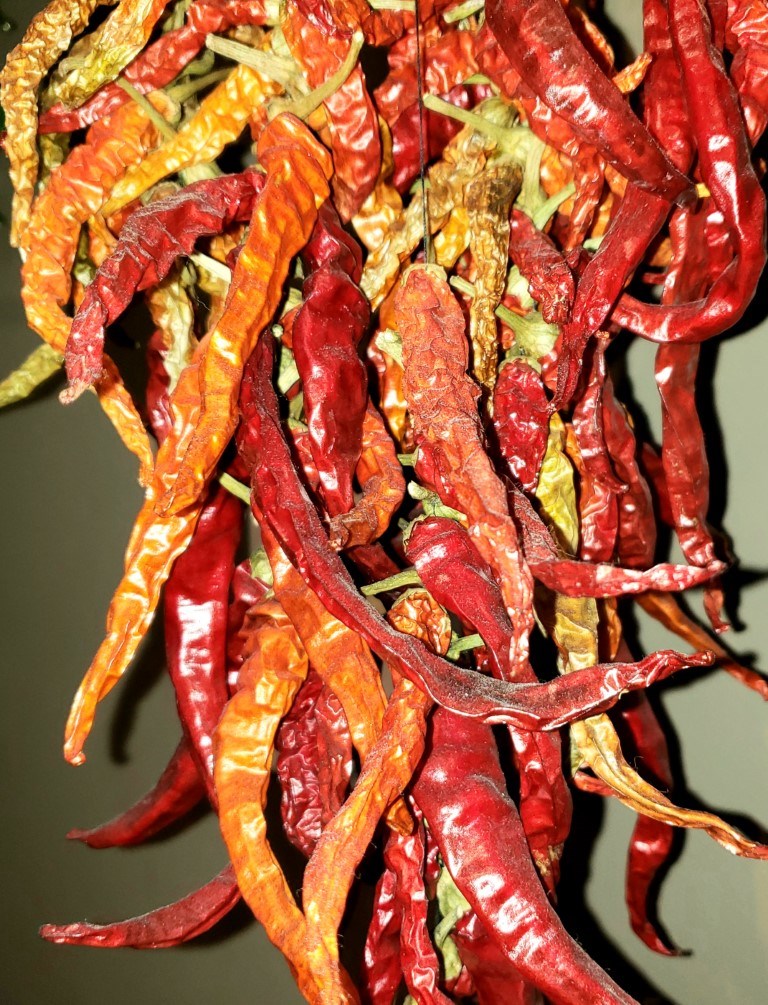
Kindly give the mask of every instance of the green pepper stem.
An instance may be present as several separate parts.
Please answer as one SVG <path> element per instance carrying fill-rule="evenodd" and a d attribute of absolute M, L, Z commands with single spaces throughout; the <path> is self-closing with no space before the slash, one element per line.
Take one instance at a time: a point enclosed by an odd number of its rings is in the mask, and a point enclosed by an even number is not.
<path fill-rule="evenodd" d="M 218 477 L 221 484 L 227 491 L 250 506 L 250 491 L 248 487 L 225 472 Z"/>
<path fill-rule="evenodd" d="M 377 582 L 362 587 L 361 590 L 364 596 L 373 596 L 378 594 L 411 586 L 422 586 L 423 584 L 416 570 L 411 568 Z"/>

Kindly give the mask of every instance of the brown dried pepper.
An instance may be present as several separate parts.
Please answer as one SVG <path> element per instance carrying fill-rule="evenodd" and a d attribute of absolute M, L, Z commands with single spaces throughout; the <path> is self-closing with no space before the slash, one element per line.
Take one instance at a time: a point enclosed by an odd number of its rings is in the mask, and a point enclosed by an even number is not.
<path fill-rule="evenodd" d="M 522 173 L 518 164 L 502 160 L 488 165 L 484 171 L 467 186 L 465 201 L 467 210 L 470 236 L 469 247 L 476 265 L 475 292 L 469 306 L 469 335 L 472 347 L 472 371 L 477 381 L 491 390 L 495 382 L 498 360 L 498 339 L 495 312 L 504 292 L 508 267 L 508 255 L 510 232 L 509 217 L 511 206 L 520 189 Z"/>
<path fill-rule="evenodd" d="M 344 230 L 334 207 L 327 202 L 319 211 L 313 234 L 301 255 L 308 272 L 302 288 L 303 301 L 293 322 L 292 347 L 304 394 L 304 406 L 311 450 L 320 478 L 320 493 L 330 517 L 349 511 L 354 503 L 353 476 L 362 449 L 362 428 L 368 396 L 365 368 L 358 354 L 358 345 L 368 325 L 371 310 L 358 285 L 362 268 L 362 255 L 359 246 Z"/>
<path fill-rule="evenodd" d="M 224 311 L 215 327 L 200 344 L 192 364 L 184 372 L 170 401 L 173 408 L 186 399 L 194 402 L 158 452 L 155 479 L 158 512 L 178 512 L 198 500 L 237 424 L 236 404 L 242 369 L 261 333 L 277 309 L 291 259 L 309 239 L 318 207 L 326 200 L 331 166 L 329 156 L 299 119 L 283 113 L 266 126 L 258 141 L 258 157 L 267 173 L 265 185 L 256 202 L 247 239 L 237 259 Z"/>
<path fill-rule="evenodd" d="M 6 133 L 4 147 L 10 162 L 10 175 L 14 190 L 11 226 L 11 245 L 19 247 L 28 223 L 38 175 L 38 157 L 36 143 L 39 87 L 46 74 L 75 37 L 83 31 L 100 0 L 54 0 L 32 19 L 20 43 L 10 53 L 0 75 L 0 103 L 4 112 Z"/>

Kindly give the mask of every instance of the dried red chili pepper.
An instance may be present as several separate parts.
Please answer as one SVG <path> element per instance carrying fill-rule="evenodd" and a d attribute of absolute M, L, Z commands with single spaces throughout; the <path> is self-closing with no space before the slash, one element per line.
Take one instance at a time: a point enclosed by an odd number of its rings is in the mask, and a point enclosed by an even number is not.
<path fill-rule="evenodd" d="M 729 70 L 730 76 L 737 90 L 750 142 L 754 146 L 762 135 L 768 123 L 768 76 L 765 57 L 768 49 L 768 13 L 760 0 L 732 0 L 728 5 L 728 15 L 725 30 L 727 47 L 734 54 Z"/>
<path fill-rule="evenodd" d="M 491 937 L 474 912 L 470 911 L 458 921 L 451 935 L 457 946 L 462 961 L 471 975 L 472 983 L 479 1005 L 491 1005 L 502 1000 L 509 1005 L 538 1005 L 540 997 L 536 989 L 522 981 L 506 956 Z"/>
<path fill-rule="evenodd" d="M 310 670 L 291 707 L 281 722 L 275 739 L 276 761 L 276 772 L 281 788 L 281 816 L 286 837 L 309 859 L 322 831 L 317 733 L 316 703 L 323 689 L 323 682 L 318 674 Z"/>
<path fill-rule="evenodd" d="M 509 798 L 489 727 L 439 708 L 431 715 L 429 753 L 416 775 L 412 792 L 426 819 L 452 877 L 491 936 L 524 980 L 539 988 L 556 1005 L 582 1005 L 585 999 L 597 1003 L 630 1003 L 634 1002 L 597 966 L 565 931 L 546 897 L 532 863 L 513 801 Z"/>
<path fill-rule="evenodd" d="M 166 583 L 163 600 L 167 661 L 182 725 L 192 744 L 194 754 L 214 805 L 212 742 L 214 730 L 229 696 L 226 675 L 226 639 L 229 590 L 234 570 L 234 559 L 243 531 L 243 504 L 220 485 L 213 491 L 203 507 L 192 537 L 185 551 L 176 560 Z"/>
<path fill-rule="evenodd" d="M 603 389 L 606 377 L 605 356 L 605 338 L 592 339 L 590 362 L 585 386 L 572 411 L 572 426 L 579 455 L 579 471 L 581 476 L 580 511 L 581 521 L 579 555 L 583 560 L 596 563 L 610 562 L 614 554 L 619 523 L 618 499 L 625 489 L 613 471 L 605 440 L 602 411 Z M 585 491 L 588 487 L 589 491 L 585 505 Z"/>
<path fill-rule="evenodd" d="M 766 208 L 764 193 L 752 167 L 750 150 L 739 110 L 737 96 L 725 70 L 720 54 L 713 48 L 709 20 L 699 0 L 673 0 L 669 8 L 670 31 L 681 71 L 690 118 L 690 127 L 697 145 L 699 169 L 717 207 L 723 215 L 734 242 L 735 257 L 717 278 L 704 299 L 674 306 L 644 304 L 625 294 L 612 312 L 613 321 L 653 341 L 697 343 L 722 332 L 742 316 L 753 295 L 766 260 L 764 241 Z"/>
<path fill-rule="evenodd" d="M 512 475 L 526 492 L 534 492 L 547 445 L 549 418 L 549 404 L 541 378 L 537 371 L 522 358 L 516 358 L 501 366 L 494 389 L 493 404 L 494 429 L 500 452 L 507 462 Z"/>
<path fill-rule="evenodd" d="M 430 936 L 428 924 L 428 905 L 423 875 L 426 850 L 423 823 L 419 822 L 411 835 L 390 834 L 384 850 L 385 867 L 396 876 L 395 895 L 401 916 L 400 939 L 400 959 L 405 982 L 411 997 L 420 1005 L 448 1005 L 452 1001 L 439 989 L 440 965 Z"/>
<path fill-rule="evenodd" d="M 486 7 L 487 22 L 503 51 L 523 80 L 525 90 L 532 91 L 567 121 L 580 136 L 594 147 L 625 176 L 641 187 L 669 199 L 691 196 L 691 184 L 671 164 L 615 86 L 595 64 L 577 38 L 558 0 L 536 0 L 532 3 L 524 3 L 519 0 L 495 0 Z"/>
<path fill-rule="evenodd" d="M 178 901 L 144 915 L 111 924 L 99 925 L 84 922 L 65 925 L 43 925 L 39 934 L 50 942 L 113 948 L 125 946 L 140 949 L 157 949 L 179 945 L 206 932 L 231 911 L 241 898 L 232 866 L 228 866 L 204 886 Z"/>
<path fill-rule="evenodd" d="M 500 592 L 489 566 L 482 559 L 466 532 L 453 520 L 432 517 L 413 524 L 406 543 L 406 555 L 414 564 L 423 582 L 437 600 L 480 633 L 488 649 L 489 660 L 496 676 L 503 680 L 537 681 L 533 671 L 513 673 L 508 660 L 512 630 Z M 545 887 L 553 898 L 559 875 L 559 858 L 570 828 L 572 810 L 570 793 L 563 774 L 560 737 L 556 734 L 529 733 L 513 728 L 510 732 L 516 762 L 520 776 L 520 815 L 528 843 Z"/>
<path fill-rule="evenodd" d="M 294 356 L 301 380 L 312 455 L 319 473 L 321 496 L 331 516 L 349 511 L 354 503 L 352 480 L 362 447 L 362 425 L 367 403 L 367 386 L 365 369 L 358 355 L 358 345 L 368 325 L 370 314 L 368 303 L 357 285 L 362 269 L 362 256 L 358 244 L 342 230 L 339 218 L 332 206 L 327 203 L 320 209 L 311 239 L 301 255 L 310 273 L 303 283 L 303 302 L 294 320 L 292 334 Z"/>
<path fill-rule="evenodd" d="M 512 209 L 509 252 L 513 262 L 528 281 L 530 294 L 537 302 L 542 315 L 547 323 L 562 325 L 569 314 L 575 293 L 573 274 L 565 259 L 549 237 L 542 231 L 536 228 L 531 218 L 518 209 Z"/>
<path fill-rule="evenodd" d="M 680 955 L 661 936 L 649 915 L 653 882 L 669 858 L 674 842 L 674 831 L 671 826 L 661 821 L 639 814 L 631 836 L 626 869 L 625 894 L 632 929 L 649 948 L 662 955 Z M 645 774 L 650 774 L 652 781 L 666 792 L 672 791 L 673 781 L 665 735 L 645 694 L 636 694 L 620 707 L 619 714 L 631 732 L 636 758 Z"/>
<path fill-rule="evenodd" d="M 183 737 L 155 786 L 131 807 L 114 818 L 96 827 L 86 829 L 74 828 L 66 834 L 69 839 L 81 841 L 93 848 L 123 847 L 138 844 L 148 839 L 183 817 L 206 796 L 206 788 L 189 741 Z"/>
<path fill-rule="evenodd" d="M 373 901 L 373 914 L 368 930 L 363 953 L 361 1000 L 368 1005 L 391 1005 L 402 981 L 402 966 L 400 960 L 400 933 L 402 913 L 397 899 L 395 874 L 386 868 L 376 886 Z"/>
<path fill-rule="evenodd" d="M 238 449 L 251 471 L 252 496 L 257 509 L 328 611 L 363 637 L 381 657 L 428 691 L 435 701 L 465 714 L 517 725 L 524 729 L 556 728 L 570 720 L 610 706 L 624 690 L 644 686 L 686 666 L 711 664 L 710 653 L 685 657 L 667 650 L 634 664 L 597 665 L 578 677 L 571 675 L 541 685 L 509 684 L 492 680 L 439 659 L 414 640 L 391 629 L 358 592 L 339 558 L 331 549 L 319 518 L 296 474 L 281 430 L 276 398 L 270 383 L 272 344 L 261 339 L 242 377 L 240 407 L 245 420 L 238 433 Z"/>
<path fill-rule="evenodd" d="M 723 563 L 715 561 L 705 568 L 661 563 L 646 570 L 619 567 L 605 564 L 596 565 L 560 557 L 551 535 L 526 498 L 515 489 L 512 494 L 514 515 L 521 528 L 524 554 L 535 578 L 554 591 L 567 596 L 603 597 L 639 593 L 649 590 L 680 591 L 710 580 L 724 569 Z"/>
<path fill-rule="evenodd" d="M 179 256 L 191 254 L 198 238 L 219 233 L 234 221 L 249 219 L 255 201 L 264 184 L 263 176 L 252 170 L 244 173 L 199 181 L 174 194 L 136 210 L 123 227 L 115 249 L 102 265 L 88 288 L 70 329 L 66 353 L 66 364 L 70 387 L 63 397 L 67 401 L 72 401 L 101 374 L 103 342 L 106 328 L 117 320 L 129 305 L 136 293 L 156 285 L 166 277 Z"/>

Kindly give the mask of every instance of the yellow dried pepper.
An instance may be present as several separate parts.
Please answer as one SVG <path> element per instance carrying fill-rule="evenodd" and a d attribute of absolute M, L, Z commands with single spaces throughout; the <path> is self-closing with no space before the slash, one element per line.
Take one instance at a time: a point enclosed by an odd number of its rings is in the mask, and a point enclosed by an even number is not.
<path fill-rule="evenodd" d="M 27 398 L 40 386 L 51 377 L 63 368 L 63 355 L 44 343 L 36 348 L 17 369 L 0 382 L 0 408 L 14 404 Z"/>
<path fill-rule="evenodd" d="M 119 0 L 117 9 L 88 37 L 86 51 L 72 58 L 72 66 L 67 59 L 62 61 L 59 76 L 51 88 L 50 98 L 73 108 L 82 104 L 100 87 L 116 78 L 124 67 L 143 49 L 169 0 Z"/>
<path fill-rule="evenodd" d="M 45 9 L 33 18 L 21 41 L 11 52 L 0 74 L 0 101 L 5 117 L 6 138 L 5 149 L 9 159 L 10 175 L 14 190 L 11 225 L 11 244 L 18 248 L 29 220 L 37 180 L 39 163 L 36 143 L 39 87 L 44 77 L 60 56 L 69 46 L 73 38 L 84 30 L 92 14 L 103 0 L 54 0 Z"/>

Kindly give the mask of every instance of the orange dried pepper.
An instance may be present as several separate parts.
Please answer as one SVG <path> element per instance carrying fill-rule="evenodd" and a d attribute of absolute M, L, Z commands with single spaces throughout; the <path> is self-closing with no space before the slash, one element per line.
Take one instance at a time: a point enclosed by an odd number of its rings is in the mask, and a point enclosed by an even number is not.
<path fill-rule="evenodd" d="M 225 309 L 216 326 L 199 345 L 192 364 L 183 372 L 170 403 L 179 418 L 157 455 L 155 482 L 158 512 L 178 512 L 198 500 L 237 424 L 237 397 L 243 368 L 262 331 L 276 311 L 292 258 L 309 239 L 319 207 L 328 196 L 328 182 L 332 169 L 329 156 L 303 123 L 293 115 L 283 114 L 272 120 L 259 137 L 258 156 L 267 173 L 265 185 L 256 202 L 248 237 L 237 259 Z"/>
<path fill-rule="evenodd" d="M 182 125 L 177 134 L 136 164 L 114 188 L 104 211 L 105 216 L 114 213 L 141 195 L 162 179 L 185 169 L 214 160 L 221 154 L 225 147 L 237 139 L 260 105 L 265 105 L 268 98 L 281 93 L 282 87 L 264 77 L 251 67 L 241 64 L 201 102 L 200 107 L 190 120 Z"/>
<path fill-rule="evenodd" d="M 295 901 L 282 870 L 269 845 L 264 814 L 276 734 L 280 722 L 290 709 L 308 670 L 307 654 L 285 613 L 276 602 L 260 606 L 265 621 L 259 626 L 254 640 L 255 649 L 240 671 L 237 691 L 225 708 L 214 737 L 214 779 L 219 802 L 219 824 L 244 898 L 272 941 L 286 957 L 301 991 L 311 1001 L 318 1000 L 319 990 L 305 958 L 305 919 Z"/>
<path fill-rule="evenodd" d="M 432 703 L 431 699 L 415 685 L 404 679 L 397 684 L 387 707 L 381 736 L 363 764 L 357 784 L 339 812 L 324 830 L 304 873 L 302 893 L 306 923 L 306 960 L 324 993 L 323 1002 L 344 1001 L 339 960 L 337 935 L 356 870 L 386 809 L 400 796 L 410 781 L 424 751 L 427 713 Z"/>
<path fill-rule="evenodd" d="M 71 271 L 75 261 L 81 228 L 101 210 L 112 186 L 125 172 L 129 164 L 138 162 L 157 141 L 157 129 L 139 106 L 130 103 L 91 127 L 85 140 L 51 176 L 48 186 L 36 201 L 21 243 L 26 256 L 22 269 L 22 296 L 29 325 L 57 352 L 64 352 L 72 321 L 64 311 L 72 292 Z M 150 477 L 153 462 L 149 441 L 138 413 L 113 364 L 105 358 L 105 376 L 94 387 L 101 403 L 125 443 L 140 458 L 143 482 Z M 166 107 L 166 99 L 160 93 L 153 98 L 159 110 Z"/>
<path fill-rule="evenodd" d="M 65 730 L 64 756 L 71 764 L 82 764 L 85 759 L 82 748 L 93 723 L 96 707 L 122 677 L 150 625 L 160 597 L 160 592 L 174 561 L 184 550 L 190 541 L 202 508 L 201 502 L 178 513 L 161 517 L 154 512 L 154 497 L 149 492 L 134 525 L 125 558 L 125 572 L 111 602 L 107 617 L 107 634 L 83 679 L 73 702 Z"/>
<path fill-rule="evenodd" d="M 377 667 L 367 645 L 358 634 L 346 627 L 329 613 L 288 559 L 271 530 L 262 522 L 262 539 L 273 573 L 275 595 L 291 620 L 307 653 L 313 668 L 340 701 L 348 722 L 354 746 L 363 760 L 379 737 L 386 704 L 386 699 Z"/>
<path fill-rule="evenodd" d="M 405 482 L 392 439 L 387 430 L 380 415 L 369 401 L 363 422 L 362 435 L 362 450 L 354 473 L 363 492 L 349 512 L 336 515 L 331 519 L 329 531 L 332 546 L 338 550 L 369 544 L 380 537 L 388 528 L 405 495 Z"/>

